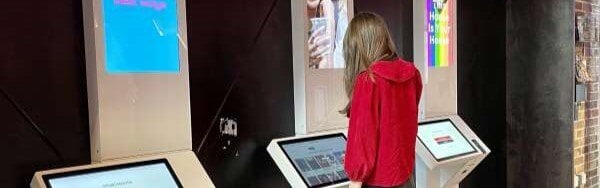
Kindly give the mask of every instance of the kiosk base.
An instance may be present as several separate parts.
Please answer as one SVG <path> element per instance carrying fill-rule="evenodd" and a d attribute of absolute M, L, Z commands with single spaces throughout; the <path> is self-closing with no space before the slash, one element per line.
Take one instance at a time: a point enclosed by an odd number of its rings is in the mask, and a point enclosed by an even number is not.
<path fill-rule="evenodd" d="M 431 170 L 430 171 L 423 161 L 417 158 L 416 163 L 415 178 L 416 188 L 459 188 L 459 184 L 444 185 L 446 180 L 448 179 L 448 178 L 441 175 L 447 172 L 442 172 L 442 170 L 441 169 Z"/>

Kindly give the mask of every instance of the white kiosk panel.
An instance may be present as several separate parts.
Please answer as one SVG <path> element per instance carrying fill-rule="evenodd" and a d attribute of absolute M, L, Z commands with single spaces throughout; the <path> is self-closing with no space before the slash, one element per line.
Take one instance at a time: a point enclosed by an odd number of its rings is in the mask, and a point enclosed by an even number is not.
<path fill-rule="evenodd" d="M 338 187 L 347 185 L 349 181 L 345 173 L 343 166 L 347 140 L 345 134 L 340 131 L 286 138 L 276 139 L 272 140 L 267 149 L 273 159 L 292 187 Z"/>
<path fill-rule="evenodd" d="M 128 157 L 192 149 L 188 60 L 185 0 L 82 0 L 86 51 L 86 67 L 90 129 L 91 158 L 93 162 L 101 162 Z"/>

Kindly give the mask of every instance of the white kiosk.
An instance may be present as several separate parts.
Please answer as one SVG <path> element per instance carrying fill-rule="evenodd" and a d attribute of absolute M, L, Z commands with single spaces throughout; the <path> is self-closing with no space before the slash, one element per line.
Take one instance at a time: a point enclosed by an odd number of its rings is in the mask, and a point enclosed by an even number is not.
<path fill-rule="evenodd" d="M 417 146 L 416 169 L 416 188 L 457 188 L 462 180 L 490 153 L 489 149 L 476 135 L 461 118 L 455 115 L 434 118 L 419 123 Z"/>
<path fill-rule="evenodd" d="M 349 182 L 343 167 L 347 139 L 346 138 L 346 133 L 342 131 L 334 131 L 293 137 L 275 139 L 268 145 L 267 150 L 291 186 L 295 188 L 302 188 L 325 187 L 331 188 L 338 187 L 346 187 Z"/>
<path fill-rule="evenodd" d="M 457 53 L 456 0 L 413 0 L 414 38 L 415 64 L 423 75 L 424 89 L 420 107 L 420 120 L 418 132 L 416 164 L 416 188 L 457 188 L 459 184 L 491 151 L 458 115 L 457 106 Z"/>
<path fill-rule="evenodd" d="M 187 38 L 185 0 L 83 0 L 84 26 L 85 37 L 88 99 L 92 164 L 74 167 L 36 172 L 31 182 L 32 188 L 99 187 L 155 187 L 159 188 L 180 187 L 215 187 L 192 150 L 190 105 L 187 51 Z"/>

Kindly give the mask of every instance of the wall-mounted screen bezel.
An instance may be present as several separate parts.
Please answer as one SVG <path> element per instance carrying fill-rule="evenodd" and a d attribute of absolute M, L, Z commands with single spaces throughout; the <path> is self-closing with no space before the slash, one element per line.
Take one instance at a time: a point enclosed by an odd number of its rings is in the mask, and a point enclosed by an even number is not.
<path fill-rule="evenodd" d="M 439 123 L 446 122 L 450 123 L 456 131 L 460 134 L 461 138 L 465 140 L 468 144 L 471 149 L 470 151 L 457 154 L 441 158 L 436 157 L 436 156 L 417 134 L 417 137 L 421 144 L 424 146 L 437 162 L 440 162 L 454 158 L 455 158 L 468 155 L 475 153 L 479 152 L 478 151 L 469 140 L 465 136 L 451 119 L 439 119 L 441 120 L 437 120 L 422 122 L 419 123 L 419 128 L 423 126 L 427 126 L 433 124 Z"/>
<path fill-rule="evenodd" d="M 101 167 L 64 172 L 51 174 L 42 175 L 42 178 L 46 187 L 48 188 L 52 188 L 50 182 L 52 179 L 73 177 L 76 176 L 91 174 L 96 173 L 113 171 L 126 169 L 131 168 L 147 166 L 149 165 L 164 164 L 169 172 L 172 179 L 177 185 L 179 188 L 183 188 L 183 187 L 180 181 L 177 177 L 173 169 L 167 159 L 158 159 L 138 162 L 128 163 Z"/>
<path fill-rule="evenodd" d="M 319 187 L 323 187 L 337 184 L 349 181 L 347 177 L 343 179 L 327 183 L 319 184 L 311 186 L 307 180 L 303 175 L 301 171 L 298 166 L 294 164 L 293 159 L 292 159 L 284 148 L 285 145 L 303 143 L 301 142 L 317 141 L 315 140 L 334 138 L 339 137 L 343 138 L 346 142 L 347 144 L 347 137 L 342 133 L 337 133 L 333 134 L 330 134 L 311 137 L 307 137 L 289 140 L 286 140 L 277 142 L 278 146 L 280 147 L 287 159 L 294 168 L 296 172 L 301 178 L 306 186 L 306 187 L 310 188 Z M 344 148 L 346 147 L 345 145 Z"/>

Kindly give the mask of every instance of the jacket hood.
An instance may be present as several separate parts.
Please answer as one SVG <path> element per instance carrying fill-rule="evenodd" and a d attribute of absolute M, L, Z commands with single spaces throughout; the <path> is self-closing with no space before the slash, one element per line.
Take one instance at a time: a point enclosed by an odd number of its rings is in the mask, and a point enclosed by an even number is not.
<path fill-rule="evenodd" d="M 371 65 L 370 69 L 374 74 L 383 78 L 387 80 L 400 83 L 409 80 L 414 77 L 418 74 L 418 70 L 416 68 L 412 63 L 398 58 L 398 59 L 390 61 L 379 61 Z"/>

